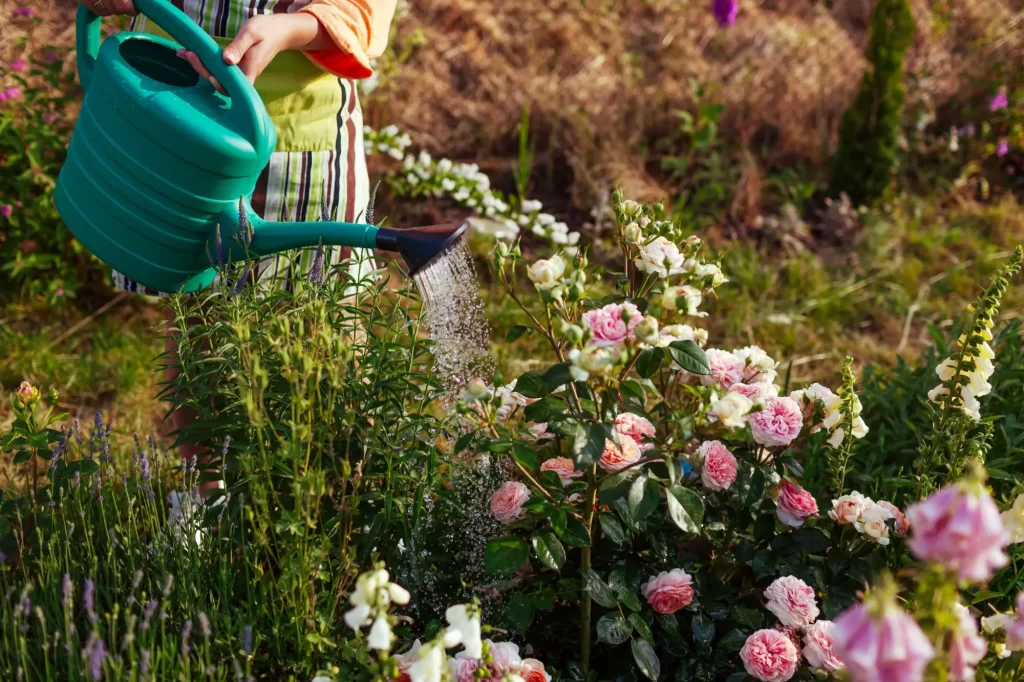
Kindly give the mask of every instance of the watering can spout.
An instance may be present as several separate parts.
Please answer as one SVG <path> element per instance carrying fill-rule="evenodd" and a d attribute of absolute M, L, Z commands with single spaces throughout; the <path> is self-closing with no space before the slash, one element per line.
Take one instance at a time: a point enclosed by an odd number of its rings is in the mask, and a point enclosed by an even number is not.
<path fill-rule="evenodd" d="M 376 249 L 398 252 L 405 260 L 410 276 L 415 275 L 461 239 L 469 226 L 468 222 L 456 223 L 399 230 L 390 228 L 378 228 L 376 236 Z"/>

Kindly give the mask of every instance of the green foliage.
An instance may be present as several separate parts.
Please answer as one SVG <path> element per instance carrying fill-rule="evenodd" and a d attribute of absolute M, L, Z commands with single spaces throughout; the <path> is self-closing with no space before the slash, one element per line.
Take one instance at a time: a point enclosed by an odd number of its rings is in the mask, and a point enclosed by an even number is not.
<path fill-rule="evenodd" d="M 878 0 L 873 13 L 867 55 L 869 66 L 863 77 L 856 99 L 845 113 L 840 126 L 840 143 L 834 159 L 831 191 L 835 197 L 844 192 L 857 204 L 875 202 L 887 189 L 892 177 L 897 156 L 904 96 L 902 83 L 904 54 L 913 39 L 914 23 L 907 0 Z"/>
<path fill-rule="evenodd" d="M 0 65 L 0 80 L 16 84 L 20 96 L 10 98 L 0 109 L 0 259 L 0 291 L 7 293 L 22 292 L 43 297 L 52 304 L 60 304 L 74 297 L 82 282 L 97 273 L 96 262 L 74 239 L 57 214 L 52 197 L 58 173 L 63 164 L 73 122 L 68 113 L 78 96 L 73 72 L 63 68 L 63 55 L 52 48 L 39 58 L 31 57 L 24 69 L 16 72 L 9 66 Z"/>

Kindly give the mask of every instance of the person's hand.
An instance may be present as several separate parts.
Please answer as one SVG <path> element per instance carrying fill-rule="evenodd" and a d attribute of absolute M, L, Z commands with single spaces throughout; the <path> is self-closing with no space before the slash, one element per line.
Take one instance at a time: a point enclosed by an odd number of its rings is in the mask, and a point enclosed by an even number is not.
<path fill-rule="evenodd" d="M 246 22 L 230 44 L 222 51 L 225 63 L 239 66 L 250 82 L 254 82 L 276 55 L 282 51 L 290 49 L 321 49 L 331 42 L 324 36 L 318 20 L 311 15 L 303 13 L 274 15 L 256 15 Z M 178 54 L 189 61 L 193 68 L 220 92 L 226 94 L 224 88 L 203 64 L 195 53 L 182 49 Z"/>
<path fill-rule="evenodd" d="M 125 15 L 135 15 L 137 12 L 134 7 L 133 0 L 80 0 L 80 4 L 84 5 L 94 13 L 100 16 Z"/>

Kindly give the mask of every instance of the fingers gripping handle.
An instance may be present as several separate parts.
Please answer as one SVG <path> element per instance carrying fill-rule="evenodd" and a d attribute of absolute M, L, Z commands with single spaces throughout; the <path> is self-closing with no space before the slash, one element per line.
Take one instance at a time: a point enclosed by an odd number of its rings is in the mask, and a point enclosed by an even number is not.
<path fill-rule="evenodd" d="M 196 54 L 203 64 L 225 89 L 230 99 L 230 116 L 237 130 L 255 145 L 267 135 L 265 118 L 258 113 L 260 100 L 254 88 L 239 68 L 224 62 L 222 50 L 214 40 L 183 12 L 175 7 L 167 0 L 134 0 L 135 10 L 153 21 L 184 48 Z M 90 85 L 101 40 L 101 18 L 84 5 L 80 3 L 76 19 L 76 31 L 79 75 L 85 90 Z"/>

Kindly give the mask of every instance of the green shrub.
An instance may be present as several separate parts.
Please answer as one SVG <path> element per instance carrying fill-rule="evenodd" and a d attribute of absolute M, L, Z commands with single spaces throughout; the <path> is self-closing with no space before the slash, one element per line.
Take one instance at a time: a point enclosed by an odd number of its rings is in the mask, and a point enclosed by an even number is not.
<path fill-rule="evenodd" d="M 832 192 L 835 196 L 844 191 L 857 204 L 873 202 L 882 196 L 888 187 L 893 174 L 899 140 L 903 99 L 903 57 L 913 38 L 914 24 L 907 0 L 879 0 L 874 9 L 867 55 L 869 66 L 863 77 L 856 99 L 844 115 L 840 128 L 840 143 L 833 162 Z"/>

